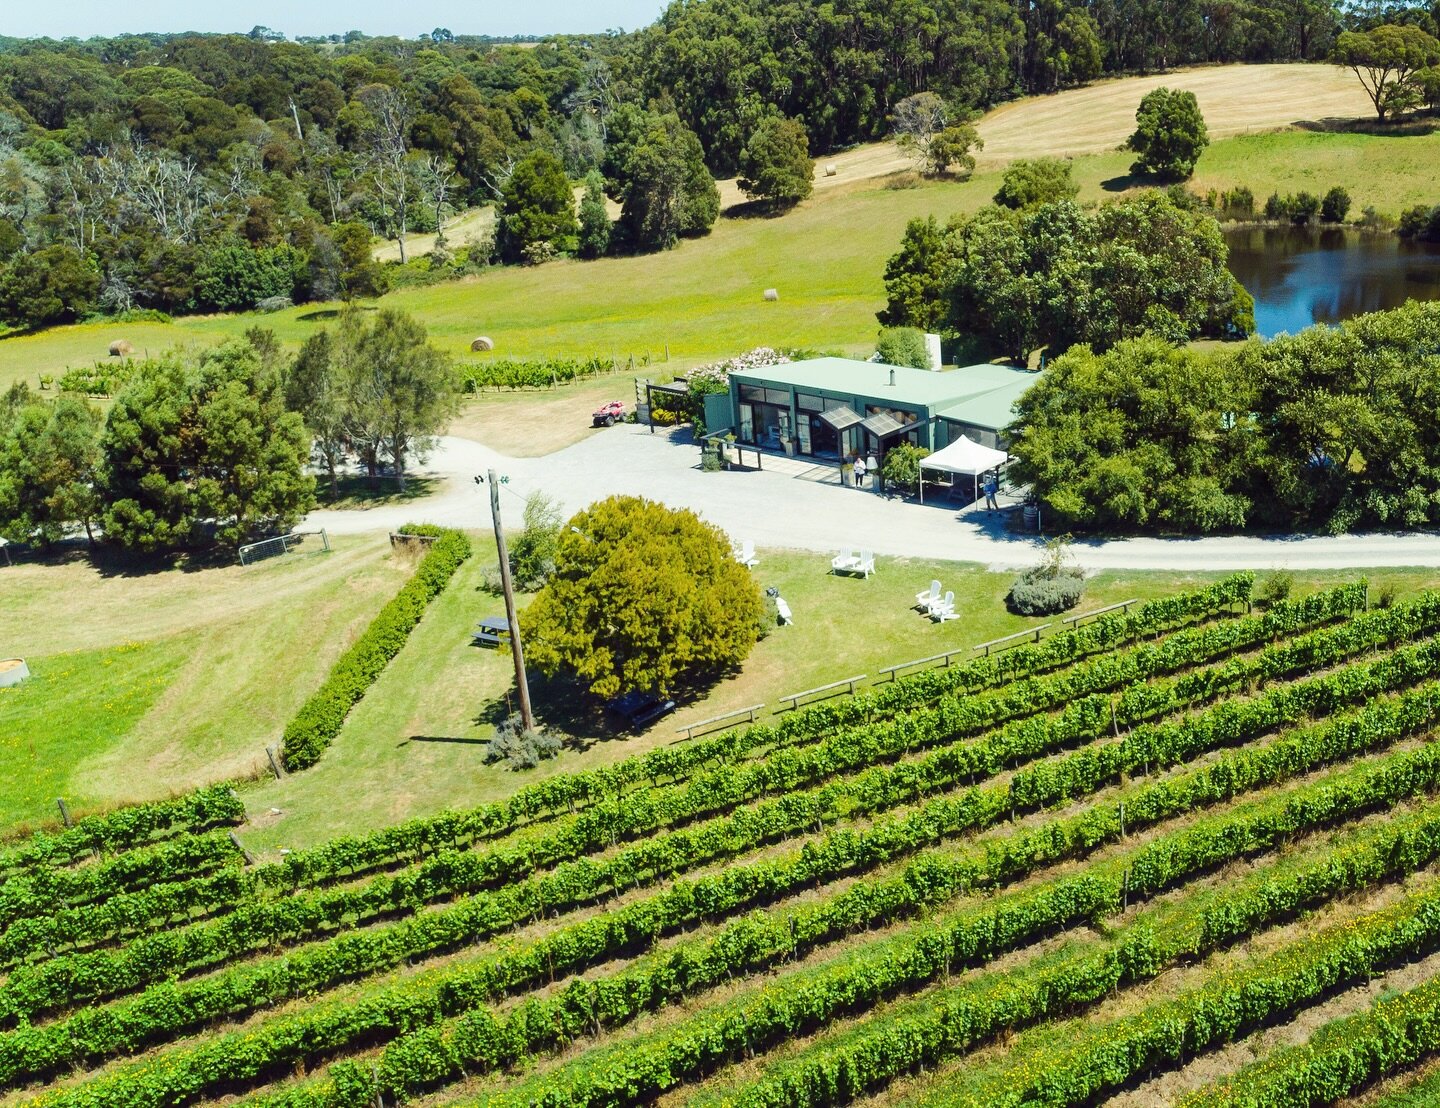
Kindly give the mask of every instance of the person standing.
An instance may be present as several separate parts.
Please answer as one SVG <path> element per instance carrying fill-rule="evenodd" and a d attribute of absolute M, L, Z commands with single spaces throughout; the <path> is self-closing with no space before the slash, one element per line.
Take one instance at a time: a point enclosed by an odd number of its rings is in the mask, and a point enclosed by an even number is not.
<path fill-rule="evenodd" d="M 983 490 L 985 495 L 987 511 L 998 511 L 998 504 L 996 498 L 998 491 L 998 481 L 994 473 L 990 473 L 986 478 L 983 484 Z"/>
<path fill-rule="evenodd" d="M 866 462 L 863 454 L 857 454 L 853 467 L 856 488 L 863 488 L 867 473 Z"/>

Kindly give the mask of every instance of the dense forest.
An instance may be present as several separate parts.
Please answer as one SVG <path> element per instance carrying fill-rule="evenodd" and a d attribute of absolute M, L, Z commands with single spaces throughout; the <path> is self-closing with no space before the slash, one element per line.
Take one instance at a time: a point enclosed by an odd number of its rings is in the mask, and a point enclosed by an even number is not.
<path fill-rule="evenodd" d="M 0 39 L 0 320 L 31 326 L 137 310 L 172 312 L 224 310 L 382 291 L 388 274 L 369 259 L 372 235 L 400 242 L 464 207 L 493 201 L 502 207 L 501 236 L 540 224 L 547 241 L 446 243 L 427 264 L 449 272 L 503 260 L 537 261 L 553 252 L 658 249 L 708 228 L 718 207 L 708 178 L 742 169 L 747 141 L 777 116 L 798 122 L 813 154 L 884 135 L 895 103 L 920 91 L 936 93 L 957 116 L 1016 95 L 1081 83 L 1104 73 L 1152 70 L 1195 61 L 1317 59 L 1326 55 L 1339 29 L 1387 20 L 1436 28 L 1435 8 L 1345 10 L 1324 0 L 839 0 L 830 3 L 677 0 L 654 25 L 631 34 L 556 37 L 524 45 L 454 35 L 442 29 L 410 41 L 351 33 L 294 43 L 260 26 L 247 35 L 140 35 L 78 41 Z M 576 224 L 562 186 L 591 180 L 591 226 Z M 601 186 L 627 208 L 613 233 L 593 222 Z"/>

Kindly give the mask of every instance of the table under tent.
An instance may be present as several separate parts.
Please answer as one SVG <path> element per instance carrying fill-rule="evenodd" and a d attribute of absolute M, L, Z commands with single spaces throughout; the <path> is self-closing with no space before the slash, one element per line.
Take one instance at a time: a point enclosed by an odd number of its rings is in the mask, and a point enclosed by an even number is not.
<path fill-rule="evenodd" d="M 922 459 L 919 464 L 922 471 L 929 470 L 948 473 L 952 475 L 971 476 L 973 484 L 973 504 L 979 504 L 979 476 L 989 471 L 998 469 L 1009 461 L 1009 455 L 1004 451 L 984 446 L 963 435 L 942 449 Z M 920 499 L 923 504 L 923 478 L 920 484 Z"/>

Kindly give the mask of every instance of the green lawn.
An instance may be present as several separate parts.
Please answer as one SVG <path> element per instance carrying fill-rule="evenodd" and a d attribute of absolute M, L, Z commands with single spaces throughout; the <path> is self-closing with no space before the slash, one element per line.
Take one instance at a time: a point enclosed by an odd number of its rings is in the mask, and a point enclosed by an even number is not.
<path fill-rule="evenodd" d="M 57 796 L 81 807 L 98 798 L 75 793 L 70 773 L 83 759 L 116 754 L 163 693 L 183 664 L 189 645 L 183 635 L 163 642 L 143 643 L 28 659 L 31 677 L 20 685 L 0 691 L 0 758 L 6 769 L 0 776 L 0 828 L 54 821 Z"/>
<path fill-rule="evenodd" d="M 265 745 L 275 742 L 287 719 L 413 567 L 378 535 L 336 539 L 334 553 L 301 553 L 255 566 L 105 574 L 82 560 L 50 565 L 22 564 L 3 571 L 7 602 L 0 610 L 0 644 L 28 659 L 35 677 L 0 696 L 0 751 L 12 772 L 0 776 L 0 829 L 54 819 L 54 797 L 63 796 L 78 810 L 158 797 L 211 781 L 262 772 L 246 796 L 254 821 L 245 839 L 260 852 L 311 845 L 336 834 L 370 830 L 411 816 L 503 798 L 519 786 L 551 774 L 600 766 L 679 738 L 678 727 L 755 703 L 776 712 L 780 696 L 862 673 L 875 681 L 881 668 L 974 644 L 1043 622 L 1009 615 L 1002 604 L 1011 577 L 976 565 L 884 558 L 870 580 L 832 576 L 824 554 L 761 550 L 756 583 L 777 586 L 793 610 L 795 625 L 774 629 L 737 672 L 642 735 L 611 734 L 535 683 L 539 716 L 564 725 L 579 741 L 537 770 L 521 773 L 483 762 L 484 744 L 513 684 L 509 653 L 472 648 L 467 635 L 475 620 L 504 608 L 479 586 L 494 549 L 486 536 L 362 702 L 317 767 L 277 782 L 263 775 Z M 1080 610 L 1194 587 L 1215 575 L 1107 571 L 1090 580 Z M 913 596 L 934 578 L 956 594 L 961 619 L 936 625 L 912 610 Z M 1434 583 L 1428 570 L 1371 571 L 1372 583 L 1392 582 L 1402 596 Z M 1357 571 L 1296 574 L 1299 590 L 1354 578 Z"/>
<path fill-rule="evenodd" d="M 1 570 L 0 653 L 24 656 L 35 676 L 14 689 L 0 692 L 0 825 L 53 819 L 57 795 L 79 810 L 159 797 L 209 782 L 258 772 L 265 764 L 264 747 L 275 742 L 292 713 L 412 570 L 408 557 L 392 556 L 383 536 L 335 539 L 332 554 L 299 552 L 250 567 L 228 566 L 191 571 L 175 568 L 116 575 L 79 560 L 61 564 L 21 564 Z"/>
<path fill-rule="evenodd" d="M 553 774 L 595 768 L 663 744 L 682 741 L 677 727 L 761 702 L 772 715 L 781 696 L 859 674 L 878 679 L 880 668 L 964 648 L 1047 621 L 1009 615 L 1002 601 L 1013 575 L 992 573 L 980 565 L 882 558 L 870 580 L 831 576 L 824 554 L 761 550 L 757 582 L 777 586 L 793 610 L 795 625 L 777 629 L 757 646 L 740 671 L 641 735 L 613 735 L 592 723 L 575 725 L 571 703 L 546 703 L 542 682 L 535 679 L 537 714 L 571 728 L 585 749 L 569 749 L 534 770 L 519 773 L 484 762 L 484 742 L 492 734 L 491 711 L 513 684 L 510 655 L 469 647 L 467 630 L 483 615 L 503 613 L 502 602 L 479 589 L 481 573 L 494 556 L 477 543 L 477 553 L 436 601 L 406 646 L 350 716 L 340 736 L 316 767 L 278 782 L 268 781 L 246 796 L 253 823 L 243 834 L 248 847 L 261 852 L 309 847 L 337 834 L 361 832 L 452 806 L 469 806 L 505 798 L 518 787 Z M 1145 599 L 1199 586 L 1217 575 L 1109 571 L 1089 580 L 1079 612 L 1131 598 Z M 913 599 L 934 577 L 955 594 L 962 618 L 937 625 L 911 609 Z M 1425 570 L 1372 572 L 1371 580 L 1392 580 L 1402 595 L 1423 589 L 1434 580 Z M 1355 578 L 1360 572 L 1297 574 L 1297 589 L 1307 590 Z"/>
<path fill-rule="evenodd" d="M 1001 174 L 995 169 L 966 182 L 929 183 L 908 190 L 869 185 L 826 192 L 781 218 L 721 218 L 711 235 L 660 255 L 499 269 L 464 281 L 393 293 L 382 302 L 416 313 L 443 347 L 467 359 L 470 339 L 482 333 L 497 339 L 496 356 L 589 355 L 662 359 L 668 346 L 675 368 L 766 344 L 861 352 L 874 342 L 876 311 L 883 306 L 883 268 L 910 217 L 977 209 L 992 197 Z M 1440 162 L 1440 135 L 1381 136 L 1292 130 L 1218 140 L 1202 155 L 1193 184 L 1200 189 L 1248 184 L 1260 202 L 1271 190 L 1322 192 L 1334 183 L 1349 188 L 1356 216 L 1367 204 L 1391 215 L 1414 203 L 1440 201 L 1434 166 Z M 0 339 L 0 385 L 104 358 L 109 341 L 125 337 L 143 354 L 176 344 L 212 342 L 258 325 L 273 328 L 285 342 L 296 344 L 334 316 L 334 306 L 306 305 L 275 314 L 186 318 L 162 324 L 89 324 Z M 1129 154 L 1114 152 L 1075 159 L 1083 200 L 1101 200 L 1128 186 Z M 761 292 L 776 287 L 781 300 L 766 304 Z"/>

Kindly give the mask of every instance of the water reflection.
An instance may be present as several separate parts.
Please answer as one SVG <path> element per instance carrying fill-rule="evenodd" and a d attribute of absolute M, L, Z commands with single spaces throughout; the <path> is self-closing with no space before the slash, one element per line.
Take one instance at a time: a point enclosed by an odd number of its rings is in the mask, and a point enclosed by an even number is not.
<path fill-rule="evenodd" d="M 1316 322 L 1332 323 L 1366 312 L 1397 307 L 1409 299 L 1440 299 L 1440 244 L 1408 243 L 1391 234 L 1371 234 L 1334 228 L 1314 229 L 1284 227 L 1227 229 L 1230 269 L 1255 298 L 1257 333 L 1266 337 L 1283 332 L 1295 333 Z"/>

